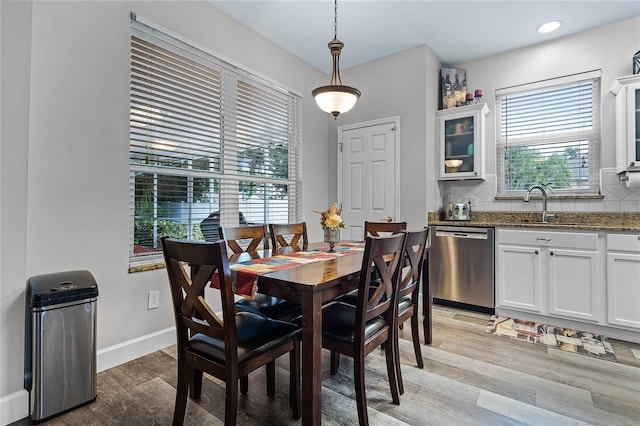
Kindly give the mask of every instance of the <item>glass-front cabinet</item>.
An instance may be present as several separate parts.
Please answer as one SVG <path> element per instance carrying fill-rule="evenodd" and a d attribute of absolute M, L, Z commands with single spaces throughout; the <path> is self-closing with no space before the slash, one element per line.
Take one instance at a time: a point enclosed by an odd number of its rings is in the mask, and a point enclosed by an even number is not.
<path fill-rule="evenodd" d="M 489 111 L 487 105 L 482 103 L 472 105 L 436 111 L 437 144 L 439 152 L 437 156 L 438 180 L 479 179 L 484 179 L 485 167 L 485 118 Z"/>
<path fill-rule="evenodd" d="M 616 97 L 615 101 L 616 127 L 615 125 L 616 137 L 616 163 L 617 173 L 621 173 L 627 171 L 640 171 L 640 74 L 618 78 L 615 80 L 610 90 Z"/>

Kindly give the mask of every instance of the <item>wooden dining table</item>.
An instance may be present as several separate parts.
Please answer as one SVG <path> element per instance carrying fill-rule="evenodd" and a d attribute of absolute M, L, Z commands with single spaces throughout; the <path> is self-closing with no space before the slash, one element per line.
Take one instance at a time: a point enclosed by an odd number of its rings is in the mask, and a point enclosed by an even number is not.
<path fill-rule="evenodd" d="M 331 259 L 300 265 L 293 268 L 270 272 L 260 275 L 257 282 L 257 290 L 261 293 L 300 303 L 302 312 L 302 425 L 321 425 L 322 418 L 322 305 L 327 302 L 358 287 L 364 252 L 357 252 L 352 254 L 339 256 Z M 254 253 L 244 253 L 230 257 L 230 262 L 240 262 L 255 258 L 269 256 L 273 254 L 268 250 Z M 308 250 L 326 247 L 326 243 L 310 243 Z"/>

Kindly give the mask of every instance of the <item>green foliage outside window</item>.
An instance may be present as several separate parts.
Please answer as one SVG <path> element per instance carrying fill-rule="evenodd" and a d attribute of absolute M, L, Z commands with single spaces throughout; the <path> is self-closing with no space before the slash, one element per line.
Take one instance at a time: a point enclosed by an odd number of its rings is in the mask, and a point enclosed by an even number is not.
<path fill-rule="evenodd" d="M 533 185 L 542 185 L 554 189 L 567 189 L 571 187 L 571 181 L 573 176 L 571 166 L 569 160 L 576 157 L 578 155 L 575 148 L 568 148 L 563 154 L 553 154 L 547 157 L 543 156 L 539 150 L 523 146 L 513 146 L 505 148 L 504 162 L 505 172 L 505 189 L 509 191 L 521 191 L 526 190 Z"/>

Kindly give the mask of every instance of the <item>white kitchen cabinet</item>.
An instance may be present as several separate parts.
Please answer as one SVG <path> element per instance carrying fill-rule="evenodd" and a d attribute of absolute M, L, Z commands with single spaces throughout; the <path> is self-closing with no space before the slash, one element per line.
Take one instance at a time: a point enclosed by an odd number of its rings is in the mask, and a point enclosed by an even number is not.
<path fill-rule="evenodd" d="M 601 285 L 600 272 L 600 258 L 597 248 L 597 235 L 596 237 L 596 246 L 592 250 L 549 248 L 546 253 L 546 259 L 548 267 L 548 310 L 550 315 L 564 316 L 583 320 L 600 321 L 599 296 L 599 289 Z"/>
<path fill-rule="evenodd" d="M 534 247 L 504 244 L 499 244 L 497 257 L 496 292 L 496 304 L 499 306 L 539 313 L 542 312 L 541 301 L 541 261 L 540 250 Z"/>
<path fill-rule="evenodd" d="M 610 234 L 607 237 L 607 319 L 610 324 L 632 328 L 640 330 L 640 234 Z"/>
<path fill-rule="evenodd" d="M 586 321 L 603 322 L 604 303 L 602 257 L 600 246 L 602 240 L 597 233 L 566 232 L 562 231 L 499 229 L 497 233 L 497 242 L 498 257 L 496 266 L 497 270 L 497 307 L 502 307 Z"/>
<path fill-rule="evenodd" d="M 488 105 L 482 103 L 437 111 L 436 116 L 437 143 L 438 151 L 437 160 L 438 180 L 485 179 L 485 118 L 489 111 Z"/>
<path fill-rule="evenodd" d="M 621 173 L 627 171 L 640 171 L 640 75 L 630 75 L 632 76 L 622 77 L 615 80 L 610 90 L 616 97 L 615 101 L 616 137 L 616 165 L 617 173 Z"/>

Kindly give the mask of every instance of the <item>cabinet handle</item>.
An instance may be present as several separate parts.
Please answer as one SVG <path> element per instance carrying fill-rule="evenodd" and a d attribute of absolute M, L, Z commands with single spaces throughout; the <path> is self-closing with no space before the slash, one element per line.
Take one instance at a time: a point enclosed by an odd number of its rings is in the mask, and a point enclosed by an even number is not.
<path fill-rule="evenodd" d="M 552 257 L 554 254 L 554 252 L 551 251 L 550 254 Z"/>
<path fill-rule="evenodd" d="M 549 238 L 536 238 L 536 240 L 541 241 L 549 242 L 552 240 Z"/>
<path fill-rule="evenodd" d="M 536 249 L 534 253 L 537 255 L 539 254 L 539 251 L 537 250 Z"/>

